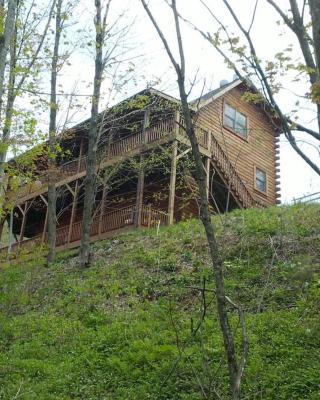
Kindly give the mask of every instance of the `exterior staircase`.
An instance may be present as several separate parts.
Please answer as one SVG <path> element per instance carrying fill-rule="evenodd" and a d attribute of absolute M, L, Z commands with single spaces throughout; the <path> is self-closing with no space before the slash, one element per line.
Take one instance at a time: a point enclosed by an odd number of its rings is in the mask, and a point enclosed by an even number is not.
<path fill-rule="evenodd" d="M 264 207 L 263 203 L 260 202 L 254 198 L 249 190 L 244 183 L 226 154 L 217 140 L 212 134 L 211 136 L 211 146 L 210 150 L 212 158 L 212 161 L 217 168 L 220 172 L 229 186 L 231 191 L 234 195 L 241 203 L 244 208 L 255 207 Z"/>
<path fill-rule="evenodd" d="M 246 186 L 242 179 L 237 172 L 234 166 L 218 141 L 215 136 L 200 126 L 195 125 L 195 131 L 200 148 L 208 149 L 213 163 L 217 170 L 222 176 L 229 187 L 232 193 L 241 205 L 245 208 L 254 207 L 258 207 L 262 208 L 265 207 L 263 203 L 255 199 L 250 191 Z M 187 137 L 184 127 L 184 121 L 181 116 L 179 122 L 181 136 Z M 195 181 L 193 185 L 195 185 Z"/>

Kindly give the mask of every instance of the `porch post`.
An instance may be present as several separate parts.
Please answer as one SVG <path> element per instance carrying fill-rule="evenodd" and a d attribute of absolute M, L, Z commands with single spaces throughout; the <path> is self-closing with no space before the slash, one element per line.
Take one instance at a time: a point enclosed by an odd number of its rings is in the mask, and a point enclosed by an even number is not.
<path fill-rule="evenodd" d="M 144 156 L 140 153 L 140 163 L 138 179 L 137 188 L 136 198 L 136 202 L 134 226 L 137 227 L 141 226 L 142 208 L 143 202 L 144 182 L 144 168 L 143 164 L 144 160 Z"/>
<path fill-rule="evenodd" d="M 143 144 L 147 144 L 146 129 L 149 128 L 150 122 L 150 111 L 148 108 L 144 113 L 144 118 L 142 131 L 143 139 Z"/>
<path fill-rule="evenodd" d="M 211 161 L 210 157 L 206 157 L 205 164 L 206 182 L 206 190 L 207 198 L 209 201 L 210 184 L 210 169 Z"/>
<path fill-rule="evenodd" d="M 20 230 L 19 243 L 21 243 L 23 239 L 25 230 L 26 220 L 26 216 L 27 212 L 28 202 L 26 201 L 23 213 L 23 217 L 21 226 Z"/>
<path fill-rule="evenodd" d="M 77 205 L 78 186 L 79 186 L 78 180 L 77 178 L 75 185 L 75 189 L 73 193 L 70 191 L 73 197 L 73 200 L 71 213 L 69 226 L 67 242 L 69 245 L 71 238 L 72 232 L 72 228 L 75 214 Z"/>
<path fill-rule="evenodd" d="M 44 224 L 41 240 L 41 243 L 44 243 L 45 239 L 46 232 L 47 228 L 48 218 L 48 203 L 44 196 L 42 195 L 40 195 L 40 197 L 44 203 L 46 207 L 46 212 Z"/>
<path fill-rule="evenodd" d="M 179 126 L 180 120 L 180 113 L 177 109 L 177 111 L 175 111 L 174 118 L 174 138 L 176 139 L 178 137 L 180 130 L 180 124 Z"/>
<path fill-rule="evenodd" d="M 209 155 L 206 159 L 205 171 L 206 169 L 206 182 L 207 198 L 209 201 L 210 187 L 210 174 L 211 156 L 211 147 L 212 137 L 212 133 L 213 132 L 209 131 L 207 133 L 207 145 L 208 149 L 210 152 L 210 157 Z"/>
<path fill-rule="evenodd" d="M 83 141 L 84 141 L 82 137 L 81 139 L 79 151 L 78 162 L 77 171 L 79 174 L 81 167 L 81 162 L 83 150 Z"/>
<path fill-rule="evenodd" d="M 100 212 L 99 217 L 98 234 L 100 236 L 102 232 L 102 221 L 104 213 L 105 205 L 105 198 L 107 189 L 106 180 L 106 172 L 105 170 L 105 175 L 103 185 L 103 190 L 102 195 Z"/>
<path fill-rule="evenodd" d="M 8 246 L 7 259 L 9 262 L 12 249 L 12 243 L 13 225 L 13 210 L 12 208 L 10 214 L 9 231 L 9 241 Z"/>
<path fill-rule="evenodd" d="M 152 211 L 151 204 L 149 204 L 148 207 L 148 228 L 152 227 L 151 226 L 152 216 Z"/>
<path fill-rule="evenodd" d="M 178 149 L 177 142 L 176 139 L 173 143 L 172 153 L 171 166 L 170 182 L 169 193 L 168 206 L 169 224 L 170 226 L 173 222 L 174 218 L 174 214 L 175 192 L 176 180 L 177 158 L 177 153 Z"/>
<path fill-rule="evenodd" d="M 46 232 L 47 228 L 48 216 L 48 205 L 46 208 L 46 214 L 44 224 L 43 230 L 42 234 L 41 243 L 44 243 L 45 241 Z"/>

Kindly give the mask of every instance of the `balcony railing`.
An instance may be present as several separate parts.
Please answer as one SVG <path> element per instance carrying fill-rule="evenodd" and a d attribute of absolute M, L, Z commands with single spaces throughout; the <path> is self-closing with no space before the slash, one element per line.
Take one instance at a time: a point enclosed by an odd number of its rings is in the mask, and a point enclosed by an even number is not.
<path fill-rule="evenodd" d="M 154 143 L 165 137 L 169 137 L 174 133 L 175 119 L 172 117 L 147 128 L 144 133 L 142 131 L 133 134 L 124 138 L 99 147 L 97 151 L 97 165 L 100 166 L 105 161 L 114 159 L 122 156 L 129 155 L 131 151 L 139 148 L 143 145 L 146 145 Z M 58 167 L 57 176 L 58 174 L 58 181 L 61 181 L 66 178 L 85 171 L 87 166 L 87 155 L 77 158 L 65 163 Z M 20 189 L 17 198 L 19 199 L 42 190 L 47 187 L 47 171 L 39 175 L 37 180 Z"/>
<path fill-rule="evenodd" d="M 113 159 L 117 157 L 126 155 L 131 151 L 138 148 L 144 144 L 150 144 L 159 140 L 173 132 L 174 124 L 173 118 L 160 122 L 146 129 L 145 133 L 141 132 L 136 133 L 119 140 L 101 146 L 97 151 L 97 165 L 103 163 L 103 161 Z M 62 165 L 60 169 L 63 175 L 73 175 L 78 172 L 82 172 L 86 170 L 87 162 L 87 156 L 83 156 L 80 160 L 76 159 Z"/>
<path fill-rule="evenodd" d="M 197 140 L 199 145 L 206 149 L 208 149 L 209 139 L 209 132 L 202 128 L 196 125 L 195 126 L 195 132 Z M 179 131 L 180 135 L 188 139 L 187 133 L 186 132 L 184 128 L 185 126 L 184 117 L 180 116 L 179 121 L 179 125 L 180 127 Z"/>
<path fill-rule="evenodd" d="M 134 225 L 134 216 L 136 208 L 132 205 L 127 207 L 106 213 L 102 217 L 98 216 L 92 220 L 90 228 L 90 236 L 92 237 L 109 232 L 132 226 Z M 150 206 L 143 206 L 141 212 L 141 225 L 147 227 L 153 227 L 158 224 L 163 225 L 167 225 L 168 221 L 168 217 L 165 212 L 155 209 Z M 69 234 L 69 225 L 57 229 L 56 243 L 57 247 L 62 246 L 69 242 L 71 243 L 81 240 L 82 220 L 73 224 Z"/>
<path fill-rule="evenodd" d="M 119 230 L 123 228 L 134 226 L 134 217 L 136 210 L 136 206 L 132 205 L 127 207 L 109 212 L 103 215 L 93 218 L 90 228 L 90 237 L 98 238 L 105 233 Z M 56 247 L 66 246 L 70 243 L 81 241 L 82 221 L 72 224 L 70 232 L 70 224 L 57 229 L 56 234 Z M 160 210 L 154 209 L 149 205 L 147 206 L 143 205 L 141 211 L 141 226 L 151 228 L 159 225 L 163 226 L 168 224 L 168 214 Z M 26 239 L 21 242 L 12 243 L 11 250 L 14 254 L 20 247 L 25 249 L 34 247 L 36 244 L 40 244 L 42 240 L 42 236 L 38 236 Z M 0 249 L 1 258 L 4 258 L 8 251 L 8 246 Z M 46 241 L 46 237 L 43 237 L 44 241 Z"/>
<path fill-rule="evenodd" d="M 143 132 L 138 132 L 124 138 L 99 147 L 97 154 L 97 164 L 98 166 L 107 161 L 120 157 L 128 155 L 134 150 L 144 145 L 155 143 L 165 137 L 170 137 L 174 138 L 174 132 L 177 127 L 177 123 L 173 116 L 148 128 Z M 240 200 L 244 207 L 257 206 L 264 206 L 259 201 L 255 200 L 250 191 L 249 191 L 221 146 L 214 136 L 209 137 L 209 132 L 200 127 L 196 126 L 196 135 L 200 146 L 211 151 L 210 152 L 213 160 L 222 173 L 233 192 Z M 87 155 L 80 158 L 75 159 L 60 166 L 58 172 L 59 181 L 76 174 L 85 172 L 87 165 Z M 45 189 L 47 184 L 46 182 L 47 176 L 43 175 L 39 180 L 21 189 L 18 195 L 18 199 Z M 181 116 L 178 123 L 179 125 L 178 130 L 180 137 L 188 138 L 184 129 L 184 120 Z"/>

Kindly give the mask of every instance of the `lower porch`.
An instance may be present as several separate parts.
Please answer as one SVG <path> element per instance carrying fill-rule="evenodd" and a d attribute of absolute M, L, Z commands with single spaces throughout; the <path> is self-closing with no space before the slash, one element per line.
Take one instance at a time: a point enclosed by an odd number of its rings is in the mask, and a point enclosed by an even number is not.
<path fill-rule="evenodd" d="M 168 214 L 160 210 L 154 208 L 150 205 L 143 205 L 139 211 L 135 206 L 131 205 L 111 212 L 108 212 L 92 219 L 90 230 L 90 241 L 93 242 L 105 239 L 139 227 L 150 228 L 154 227 L 158 228 L 168 224 Z M 56 232 L 56 249 L 59 251 L 79 247 L 81 240 L 82 221 L 78 222 L 58 228 Z M 0 249 L 0 259 L 4 259 L 17 256 L 21 250 L 30 251 L 38 247 L 46 244 L 46 233 L 43 235 L 39 235 L 19 241 Z M 140 215 L 139 220 L 141 220 L 138 227 L 136 223 L 138 212 Z"/>
<path fill-rule="evenodd" d="M 193 164 L 188 146 L 174 142 L 171 146 L 161 147 L 161 151 L 145 153 L 106 169 L 98 171 L 95 188 L 95 197 L 90 228 L 90 237 L 92 242 L 116 235 L 123 231 L 141 227 L 154 227 L 172 224 L 186 218 L 199 216 L 199 194 L 197 186 L 192 176 Z M 3 243 L 2 254 L 10 254 L 20 249 L 41 245 L 47 243 L 47 225 L 48 211 L 46 194 L 41 194 L 23 204 L 16 205 L 8 222 L 12 238 Z M 85 178 L 80 178 L 57 188 L 57 206 L 56 210 L 57 220 L 56 245 L 58 250 L 76 247 L 80 245 L 85 191 Z M 214 167 L 209 158 L 204 157 L 204 166 L 207 176 L 207 193 L 210 206 L 213 213 L 227 211 L 239 206 L 229 187 Z"/>

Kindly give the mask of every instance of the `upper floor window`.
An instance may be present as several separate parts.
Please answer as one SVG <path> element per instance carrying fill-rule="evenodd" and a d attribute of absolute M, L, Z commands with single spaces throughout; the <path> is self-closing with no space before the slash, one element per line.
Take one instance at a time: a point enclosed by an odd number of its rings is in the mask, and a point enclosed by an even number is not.
<path fill-rule="evenodd" d="M 248 133 L 247 124 L 247 117 L 235 108 L 226 103 L 224 105 L 224 125 L 234 130 L 236 133 L 245 138 L 247 137 L 247 131 Z"/>
<path fill-rule="evenodd" d="M 266 193 L 267 189 L 267 179 L 266 172 L 262 170 L 259 168 L 255 168 L 255 188 L 260 191 Z"/>

